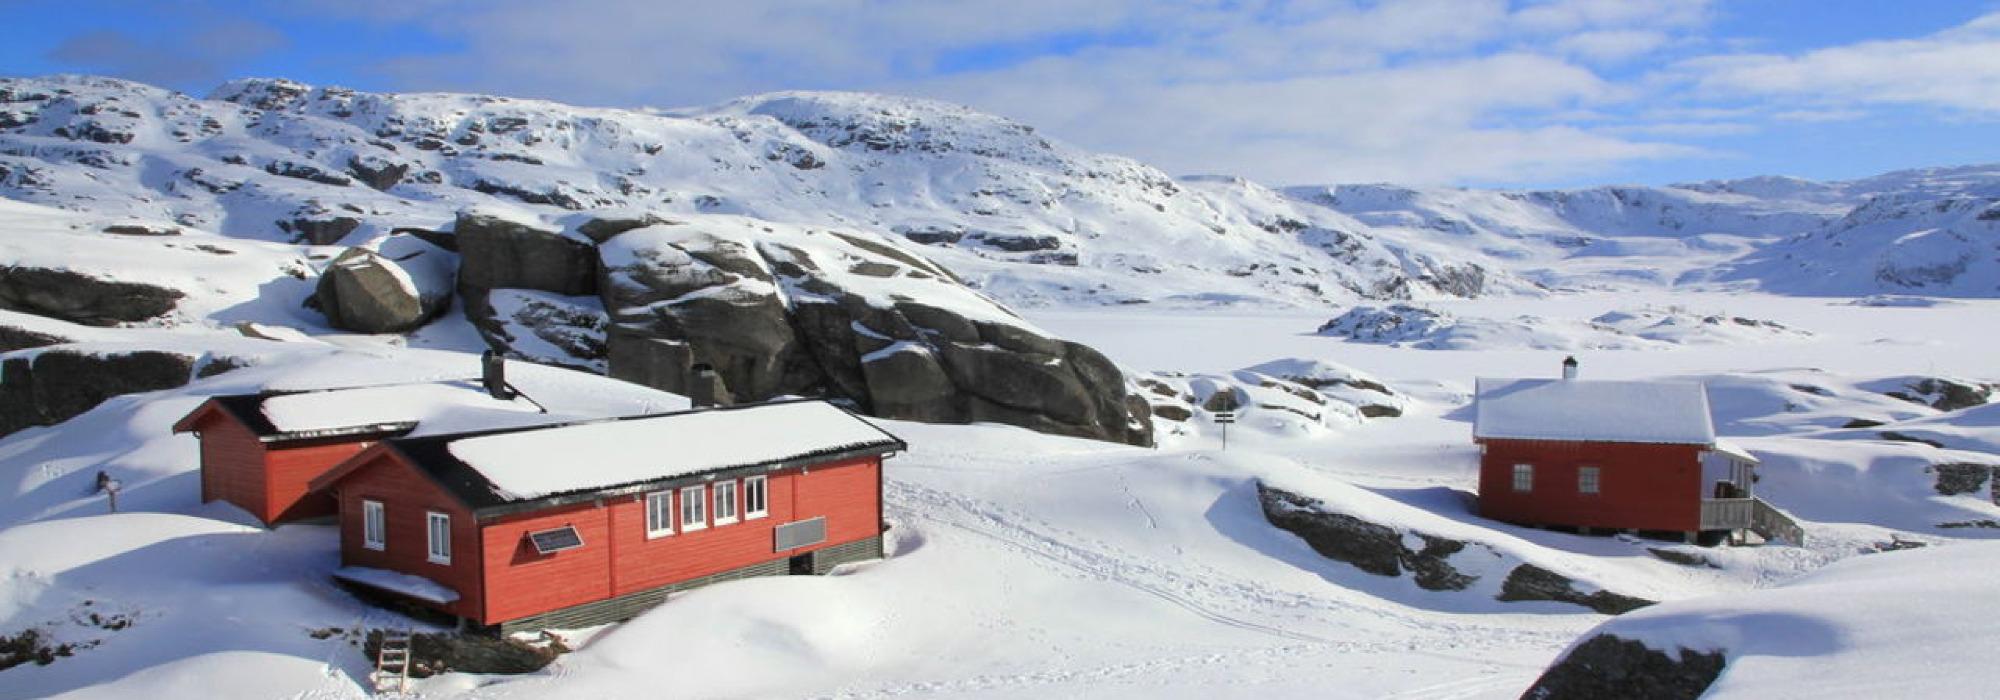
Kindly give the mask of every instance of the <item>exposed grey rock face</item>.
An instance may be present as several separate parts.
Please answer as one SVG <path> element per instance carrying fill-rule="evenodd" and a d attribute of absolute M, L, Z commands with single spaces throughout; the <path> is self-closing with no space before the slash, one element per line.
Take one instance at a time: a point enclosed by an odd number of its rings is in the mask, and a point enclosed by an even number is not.
<path fill-rule="evenodd" d="M 1986 404 L 1993 398 L 1994 386 L 1987 384 L 1962 381 L 1944 378 L 1930 377 L 1909 383 L 1904 390 L 1887 392 L 1888 396 L 1911 402 L 1929 406 L 1942 411 L 1952 411 Z"/>
<path fill-rule="evenodd" d="M 758 400 L 786 394 L 822 395 L 845 399 L 874 416 L 937 422 L 995 421 L 1051 433 L 1142 444 L 1151 442 L 1149 411 L 1144 401 L 1131 401 L 1123 372 L 1092 348 L 1040 335 L 1000 306 L 966 289 L 941 267 L 887 244 L 834 232 L 808 232 L 802 237 L 745 237 L 737 232 L 689 224 L 665 224 L 617 233 L 601 244 L 603 278 L 598 287 L 613 328 L 607 340 L 610 375 L 684 393 L 688 369 L 698 363 L 715 368 L 735 401 Z M 952 302 L 919 301 L 930 293 Z"/>
<path fill-rule="evenodd" d="M 1579 645 L 1545 671 L 1521 697 L 1525 700 L 1595 700 L 1601 698 L 1621 698 L 1635 700 L 1691 700 L 1704 694 L 1725 669 L 1726 658 L 1722 652 L 1702 652 L 1681 648 L 1676 658 L 1638 642 L 1601 633 Z"/>
<path fill-rule="evenodd" d="M 15 350 L 61 344 L 71 342 L 71 339 L 46 333 L 0 324 L 0 353 L 9 352 Z"/>
<path fill-rule="evenodd" d="M 1654 604 L 1652 601 L 1601 590 L 1586 594 L 1576 589 L 1571 579 L 1532 564 L 1521 564 L 1510 572 L 1497 599 L 1504 601 L 1551 601 L 1577 604 L 1607 615 L 1617 615 Z"/>
<path fill-rule="evenodd" d="M 475 213 L 461 215 L 455 220 L 454 233 L 461 259 L 457 285 L 468 301 L 483 300 L 485 291 L 497 288 L 533 289 L 571 296 L 597 293 L 597 256 L 590 243 L 566 237 L 559 232 L 541 229 L 499 217 Z"/>
<path fill-rule="evenodd" d="M 0 368 L 0 437 L 31 427 L 53 425 L 85 412 L 115 395 L 180 387 L 190 382 L 198 357 L 171 352 L 145 350 L 119 354 L 103 355 L 52 349 L 26 357 L 8 358 Z"/>
<path fill-rule="evenodd" d="M 333 217 L 324 219 L 299 218 L 280 223 L 281 228 L 296 235 L 300 241 L 316 245 L 334 245 L 361 226 L 361 220 L 353 217 Z"/>
<path fill-rule="evenodd" d="M 1461 541 L 1413 531 L 1408 532 L 1327 509 L 1321 501 L 1258 482 L 1259 503 L 1268 522 L 1299 537 L 1320 554 L 1372 574 L 1394 577 L 1409 571 L 1418 587 L 1428 590 L 1465 590 L 1481 577 L 1461 571 L 1450 562 L 1450 558 L 1473 547 L 1498 556 L 1489 545 Z M 1523 563 L 1512 568 L 1495 599 L 1503 601 L 1545 600 L 1578 604 L 1605 614 L 1621 614 L 1654 602 L 1601 590 L 1586 594 L 1577 590 L 1570 579 L 1532 564 Z M 1424 546 L 1411 550 L 1406 536 L 1414 535 Z"/>
<path fill-rule="evenodd" d="M 84 325 L 106 326 L 152 319 L 172 311 L 184 294 L 178 290 L 147 284 L 100 279 L 68 270 L 11 266 L 0 266 L 0 308 L 41 315 Z"/>
<path fill-rule="evenodd" d="M 1274 525 L 1297 535 L 1322 556 L 1351 564 L 1367 573 L 1394 577 L 1410 570 L 1419 587 L 1429 590 L 1463 590 L 1479 578 L 1458 571 L 1445 559 L 1465 549 L 1466 542 L 1418 533 L 1425 546 L 1416 552 L 1405 546 L 1402 534 L 1392 528 L 1343 514 L 1328 512 L 1318 508 L 1319 500 L 1258 483 L 1259 498 L 1266 518 Z"/>
<path fill-rule="evenodd" d="M 609 323 L 597 297 L 569 297 L 531 290 L 498 289 L 488 292 L 486 308 L 489 315 L 468 315 L 469 319 L 492 347 L 508 349 L 514 355 L 537 362 L 603 372 L 608 349 L 606 336 Z"/>
<path fill-rule="evenodd" d="M 322 272 L 315 294 L 319 307 L 334 327 L 365 333 L 399 333 L 414 330 L 448 309 L 452 291 L 452 256 L 447 252 L 411 236 L 394 235 L 372 243 L 376 248 L 353 247 L 342 253 Z"/>
<path fill-rule="evenodd" d="M 1935 488 L 1940 495 L 1953 495 L 1968 494 L 1987 495 L 1993 499 L 1995 503 L 2000 503 L 2000 483 L 1996 483 L 1993 479 L 1996 468 L 1984 464 L 1964 463 L 1935 464 L 1930 468 L 1936 473 Z"/>

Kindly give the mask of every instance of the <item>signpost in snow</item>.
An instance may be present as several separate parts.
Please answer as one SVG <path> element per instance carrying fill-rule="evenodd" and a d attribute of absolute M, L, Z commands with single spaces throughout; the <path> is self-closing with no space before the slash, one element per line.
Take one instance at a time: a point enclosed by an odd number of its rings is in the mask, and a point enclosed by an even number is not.
<path fill-rule="evenodd" d="M 1234 411 L 1224 411 L 1213 414 L 1213 422 L 1221 426 L 1221 433 L 1222 449 L 1226 451 L 1227 445 L 1227 426 L 1236 422 L 1236 415 Z"/>
<path fill-rule="evenodd" d="M 107 495 L 109 503 L 110 513 L 118 513 L 118 494 L 123 484 L 104 471 L 100 471 L 97 476 L 97 484 L 99 491 Z"/>

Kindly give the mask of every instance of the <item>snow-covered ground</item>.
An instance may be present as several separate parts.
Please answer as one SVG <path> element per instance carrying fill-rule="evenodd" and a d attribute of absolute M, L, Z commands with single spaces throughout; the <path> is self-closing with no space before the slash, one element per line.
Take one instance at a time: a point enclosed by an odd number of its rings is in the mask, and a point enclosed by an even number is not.
<path fill-rule="evenodd" d="M 1810 545 L 1708 549 L 1629 538 L 1587 537 L 1505 526 L 1476 518 L 1468 502 L 1477 463 L 1465 401 L 1477 376 L 1553 376 L 1564 353 L 1526 350 L 1455 351 L 1395 348 L 1314 335 L 1324 312 L 1173 314 L 1104 309 L 1033 312 L 1030 321 L 1101 348 L 1128 368 L 1244 382 L 1242 368 L 1292 357 L 1325 360 L 1361 370 L 1396 394 L 1405 415 L 1334 421 L 1309 432 L 1277 417 L 1232 425 L 1228 452 L 1199 413 L 1159 450 L 1053 437 L 1015 428 L 882 423 L 912 446 L 888 465 L 889 558 L 825 576 L 745 580 L 691 592 L 629 623 L 579 634 L 580 648 L 542 672 L 519 677 L 448 675 L 417 684 L 424 697 L 1076 697 L 1514 697 L 1601 615 L 1572 604 L 1494 601 L 1498 566 L 1529 561 L 1597 588 L 1673 603 L 1657 615 L 1743 598 L 1841 560 L 1915 541 L 1936 545 L 1928 555 L 1948 567 L 1960 540 L 2000 536 L 2000 530 L 1938 525 L 2000 517 L 1984 494 L 1938 495 L 1929 466 L 1936 463 L 2000 463 L 1990 407 L 1945 412 L 1880 393 L 1929 375 L 1990 381 L 1991 302 L 1971 300 L 1931 307 L 1862 307 L 1821 299 L 1678 295 L 1658 300 L 1811 327 L 1813 335 L 1752 347 L 1708 345 L 1581 352 L 1585 377 L 1696 379 L 1710 383 L 1719 430 L 1767 460 L 1760 494 L 1806 521 Z M 266 386 L 344 386 L 386 379 L 463 377 L 475 356 L 345 340 L 351 347 L 274 342 L 299 356 L 199 381 L 183 389 L 119 398 L 58 428 L 33 428 L 0 441 L 0 474 L 8 485 L 0 541 L 0 631 L 39 627 L 79 646 L 72 656 L 3 671 L 0 697 L 124 697 L 360 697 L 368 665 L 347 631 L 395 619 L 333 588 L 334 533 L 312 523 L 260 530 L 229 506 L 197 504 L 193 441 L 166 428 L 203 395 Z M 1400 530 L 1479 543 L 1493 564 L 1453 559 L 1482 580 L 1462 592 L 1434 591 L 1327 559 L 1264 520 L 1256 497 L 1259 480 Z M 617 413 L 678 405 L 678 398 L 577 372 L 521 366 L 513 381 L 558 411 Z M 1455 302 L 1459 317 L 1591 318 L 1632 299 L 1581 295 L 1555 299 Z M 1872 438 L 1839 427 L 1852 417 L 1921 427 L 1960 441 L 1945 448 Z M 107 465 L 130 483 L 118 516 L 88 492 L 91 474 Z M 1755 696 L 1788 676 L 1760 671 L 1717 687 Z M 1872 639 L 1908 643 L 1907 635 L 1853 635 L 1840 653 L 1865 656 Z M 1648 549 L 1696 553 L 1708 566 L 1670 564 Z M 1968 626 L 1960 643 L 1990 644 L 1996 636 Z M 1271 376 L 1313 365 L 1289 360 L 1260 368 Z M 1896 554 L 1868 554 L 1885 577 Z"/>

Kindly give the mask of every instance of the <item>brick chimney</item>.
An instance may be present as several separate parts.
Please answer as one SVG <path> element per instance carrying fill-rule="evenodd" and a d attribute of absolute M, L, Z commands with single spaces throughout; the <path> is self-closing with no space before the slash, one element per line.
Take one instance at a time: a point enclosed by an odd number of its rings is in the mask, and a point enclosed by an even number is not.
<path fill-rule="evenodd" d="M 690 380 L 688 384 L 688 395 L 694 408 L 708 408 L 723 405 L 732 405 L 732 401 L 727 388 L 719 374 L 710 365 L 703 363 L 696 363 L 690 366 Z"/>
<path fill-rule="evenodd" d="M 1577 378 L 1579 363 L 1573 356 L 1565 358 L 1562 364 L 1562 378 L 1565 380 L 1573 380 Z"/>

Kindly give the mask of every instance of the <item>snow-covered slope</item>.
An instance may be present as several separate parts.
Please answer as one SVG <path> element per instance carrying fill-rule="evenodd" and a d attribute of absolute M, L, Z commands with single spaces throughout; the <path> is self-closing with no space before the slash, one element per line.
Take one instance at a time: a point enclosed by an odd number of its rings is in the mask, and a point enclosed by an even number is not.
<path fill-rule="evenodd" d="M 1044 138 L 1029 125 L 935 101 L 850 93 L 775 93 L 702 108 L 659 111 L 599 109 L 481 95 L 368 93 L 264 79 L 230 82 L 204 100 L 123 80 L 63 76 L 0 80 L 0 195 L 106 215 L 162 220 L 242 238 L 357 244 L 399 227 L 438 229 L 464 207 L 512 205 L 550 216 L 586 210 L 729 214 L 793 224 L 849 228 L 923 244 L 938 261 L 1004 302 L 1022 306 L 1120 303 L 1318 305 L 1333 301 L 1539 293 L 1539 289 L 1747 283 L 1790 293 L 1911 292 L 1971 296 L 1995 294 L 1991 221 L 1983 219 L 2000 179 L 1995 167 L 1911 171 L 1839 184 L 1768 178 L 1671 186 L 1516 192 L 1364 185 L 1274 189 L 1233 177 L 1174 177 L 1129 159 L 1085 151 Z"/>

